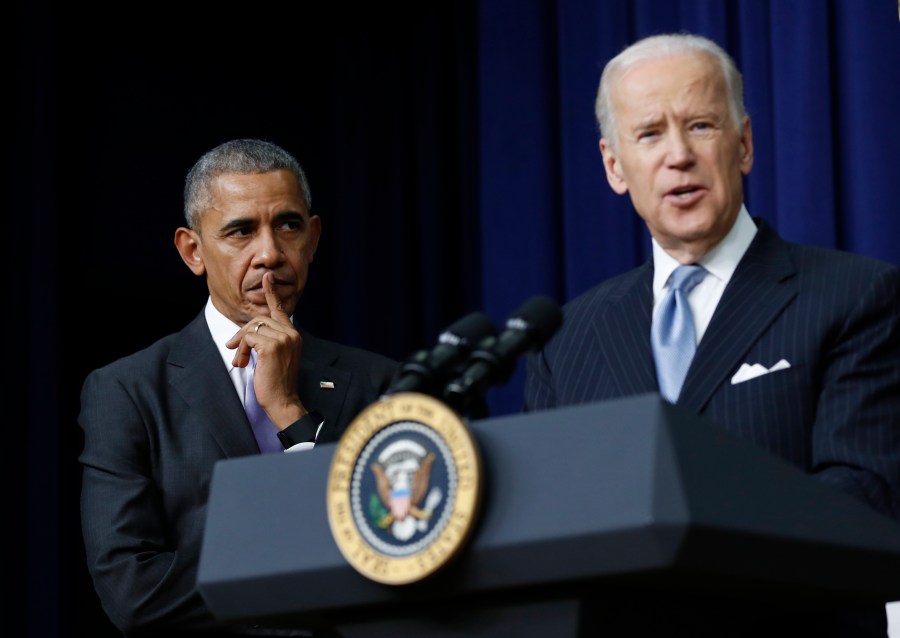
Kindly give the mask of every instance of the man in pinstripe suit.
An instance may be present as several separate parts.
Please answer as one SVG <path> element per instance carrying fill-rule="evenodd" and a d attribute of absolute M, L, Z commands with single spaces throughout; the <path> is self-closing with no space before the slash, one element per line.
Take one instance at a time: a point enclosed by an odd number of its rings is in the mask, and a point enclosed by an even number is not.
<path fill-rule="evenodd" d="M 691 35 L 663 35 L 645 39 L 624 50 L 604 68 L 595 106 L 602 137 L 599 144 L 608 182 L 616 194 L 627 194 L 652 235 L 653 261 L 596 286 L 565 305 L 563 326 L 542 350 L 528 356 L 524 409 L 532 411 L 659 391 L 650 330 L 674 269 L 681 264 L 699 264 L 708 272 L 688 296 L 698 345 L 676 401 L 721 428 L 753 442 L 892 517 L 900 518 L 900 268 L 846 252 L 786 243 L 763 220 L 752 218 L 743 202 L 742 178 L 750 172 L 754 158 L 751 124 L 744 107 L 741 76 L 730 57 L 712 41 Z M 856 620 L 830 618 L 814 631 L 808 622 L 754 625 L 753 635 L 827 635 L 886 636 L 883 607 L 858 616 L 867 627 L 852 625 Z M 713 635 L 730 635 L 719 625 Z"/>

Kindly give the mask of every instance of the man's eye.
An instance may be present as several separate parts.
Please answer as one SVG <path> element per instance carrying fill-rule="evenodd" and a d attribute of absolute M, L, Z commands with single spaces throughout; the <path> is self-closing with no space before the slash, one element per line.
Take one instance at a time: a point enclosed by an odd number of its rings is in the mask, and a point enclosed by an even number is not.
<path fill-rule="evenodd" d="M 646 141 L 654 139 L 658 135 L 657 131 L 653 130 L 642 131 L 642 132 L 638 133 L 637 139 L 640 141 Z"/>
<path fill-rule="evenodd" d="M 233 227 L 228 229 L 225 235 L 228 237 L 245 237 L 251 235 L 252 229 L 248 227 Z"/>
<path fill-rule="evenodd" d="M 286 232 L 295 232 L 303 229 L 304 225 L 302 221 L 298 220 L 286 220 L 280 224 L 279 229 Z"/>

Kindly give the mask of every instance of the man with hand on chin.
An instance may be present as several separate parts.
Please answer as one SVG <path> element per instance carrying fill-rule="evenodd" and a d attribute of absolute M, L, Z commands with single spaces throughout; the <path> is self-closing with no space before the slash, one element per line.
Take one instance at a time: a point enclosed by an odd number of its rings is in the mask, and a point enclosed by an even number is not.
<path fill-rule="evenodd" d="M 81 515 L 88 567 L 103 608 L 115 626 L 125 635 L 311 635 L 303 630 L 221 625 L 212 615 L 195 587 L 213 464 L 221 459 L 304 448 L 336 440 L 359 412 L 382 396 L 399 368 L 399 363 L 380 355 L 317 338 L 292 322 L 321 234 L 321 218 L 310 214 L 311 197 L 305 174 L 294 157 L 275 144 L 250 138 L 225 142 L 202 156 L 187 175 L 184 193 L 186 226 L 175 230 L 175 247 L 193 274 L 206 277 L 209 296 L 204 309 L 184 329 L 90 373 L 83 384 L 79 422 L 84 434 Z"/>

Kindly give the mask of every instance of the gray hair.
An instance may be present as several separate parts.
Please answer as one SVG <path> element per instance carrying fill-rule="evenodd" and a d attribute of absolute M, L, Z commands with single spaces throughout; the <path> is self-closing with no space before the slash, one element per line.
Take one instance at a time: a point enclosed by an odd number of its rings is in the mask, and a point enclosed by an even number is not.
<path fill-rule="evenodd" d="M 627 47 L 611 60 L 607 64 L 602 73 L 595 103 L 595 113 L 601 136 L 605 136 L 615 150 L 617 143 L 617 135 L 615 115 L 612 105 L 611 91 L 614 83 L 624 71 L 638 63 L 659 58 L 690 53 L 701 53 L 711 56 L 718 64 L 725 80 L 730 114 L 739 131 L 743 130 L 743 119 L 746 114 L 743 93 L 743 81 L 742 76 L 731 56 L 721 47 L 713 41 L 701 36 L 683 33 L 672 33 L 647 37 Z"/>
<path fill-rule="evenodd" d="M 311 206 L 311 194 L 305 173 L 296 159 L 288 152 L 271 142 L 255 139 L 237 139 L 222 144 L 205 153 L 194 165 L 187 174 L 184 190 L 184 215 L 190 229 L 199 230 L 201 213 L 212 205 L 211 186 L 213 181 L 222 174 L 232 173 L 245 174 L 260 174 L 285 169 L 291 172 L 296 178 L 301 189 L 308 212 Z"/>

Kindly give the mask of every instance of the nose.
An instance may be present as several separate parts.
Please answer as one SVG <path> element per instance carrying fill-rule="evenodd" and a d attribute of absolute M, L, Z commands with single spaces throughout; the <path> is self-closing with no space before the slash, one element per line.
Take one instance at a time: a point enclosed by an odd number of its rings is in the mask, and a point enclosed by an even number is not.
<path fill-rule="evenodd" d="M 695 159 L 689 136 L 686 131 L 678 130 L 673 130 L 668 137 L 668 144 L 666 160 L 669 167 L 674 168 L 684 168 L 692 165 Z"/>
<path fill-rule="evenodd" d="M 283 257 L 283 252 L 281 248 L 276 235 L 270 228 L 265 227 L 261 229 L 256 238 L 256 247 L 254 261 L 254 265 L 269 267 L 273 267 L 279 263 Z"/>

